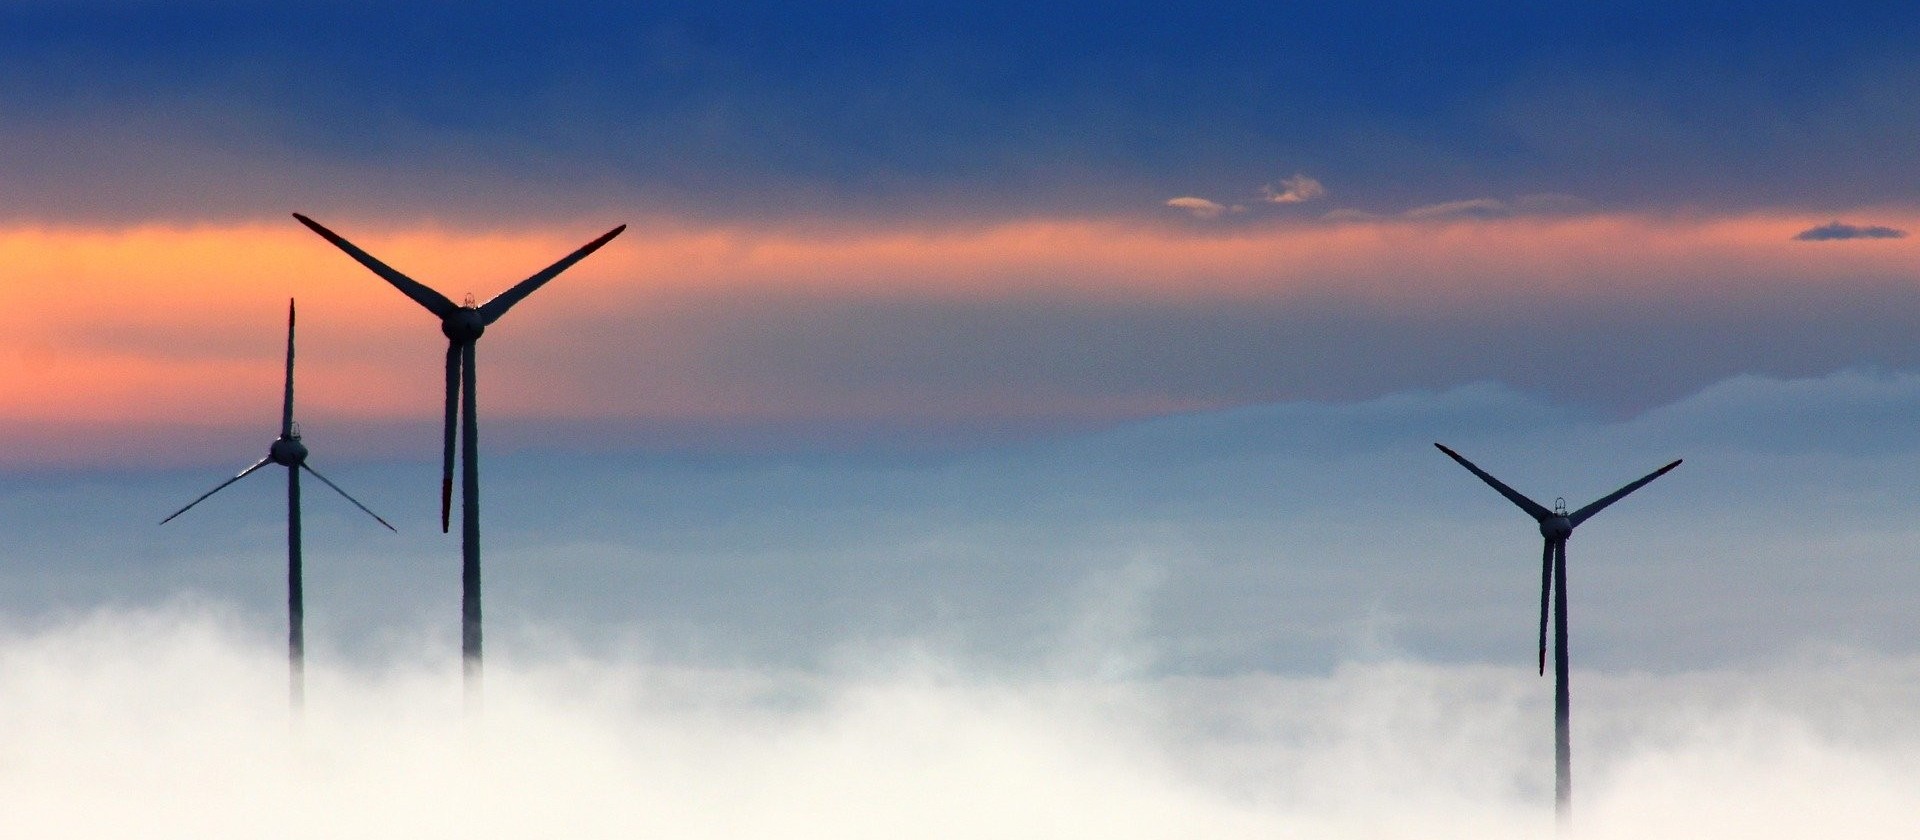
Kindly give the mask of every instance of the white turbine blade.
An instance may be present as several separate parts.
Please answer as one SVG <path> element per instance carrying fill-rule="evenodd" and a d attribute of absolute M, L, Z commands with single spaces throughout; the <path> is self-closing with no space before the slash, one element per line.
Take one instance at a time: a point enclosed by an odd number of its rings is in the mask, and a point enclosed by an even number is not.
<path fill-rule="evenodd" d="M 200 496 L 182 508 L 162 520 L 159 524 L 165 524 L 212 495 L 252 473 L 270 462 L 270 458 L 263 458 Z"/>
<path fill-rule="evenodd" d="M 438 317 L 445 318 L 460 308 L 443 295 L 394 269 L 330 230 L 299 213 L 294 213 L 296 219 L 395 287 Z"/>
<path fill-rule="evenodd" d="M 303 462 L 300 467 L 313 475 L 344 498 L 380 523 L 391 531 L 398 532 L 391 524 L 365 506 L 327 478 Z"/>
<path fill-rule="evenodd" d="M 1435 442 L 1437 448 L 1474 474 L 1536 520 L 1543 521 L 1554 516 L 1553 512 L 1509 487 L 1444 445 Z"/>
<path fill-rule="evenodd" d="M 1599 512 L 1603 509 L 1678 466 L 1684 459 L 1678 459 L 1653 472 L 1580 509 L 1569 515 L 1570 522 L 1576 526 Z"/>
<path fill-rule="evenodd" d="M 625 230 L 626 225 L 621 225 L 578 249 L 542 271 L 522 281 L 479 307 L 483 324 L 491 324 L 506 313 L 511 307 L 562 272 L 601 247 Z"/>

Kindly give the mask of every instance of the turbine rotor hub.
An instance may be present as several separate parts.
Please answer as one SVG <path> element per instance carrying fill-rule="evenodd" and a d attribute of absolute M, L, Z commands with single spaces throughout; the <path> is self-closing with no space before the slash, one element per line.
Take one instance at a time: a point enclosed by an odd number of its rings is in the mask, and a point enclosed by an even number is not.
<path fill-rule="evenodd" d="M 301 466 L 308 455 L 308 450 L 298 438 L 290 437 L 282 437 L 272 443 L 269 452 L 269 458 L 272 462 L 291 468 Z"/>
<path fill-rule="evenodd" d="M 441 327 L 443 334 L 451 340 L 460 343 L 471 343 L 483 334 L 485 325 L 477 308 L 466 306 L 455 311 L 443 319 Z"/>
<path fill-rule="evenodd" d="M 1555 540 L 1563 540 L 1570 536 L 1574 527 L 1568 516 L 1560 515 L 1541 520 L 1540 531 L 1544 538 Z"/>

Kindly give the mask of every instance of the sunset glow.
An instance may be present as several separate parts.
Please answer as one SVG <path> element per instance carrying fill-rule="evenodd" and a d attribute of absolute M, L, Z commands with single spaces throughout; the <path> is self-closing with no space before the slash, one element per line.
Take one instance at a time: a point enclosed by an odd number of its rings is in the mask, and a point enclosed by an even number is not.
<path fill-rule="evenodd" d="M 1071 308 L 1120 305 L 1147 311 L 1226 306 L 1340 305 L 1389 317 L 1441 320 L 1483 310 L 1516 315 L 1636 306 L 1695 308 L 1709 314 L 1724 300 L 1765 308 L 1807 296 L 1842 299 L 1865 290 L 1913 286 L 1916 240 L 1894 240 L 1841 249 L 1791 238 L 1818 218 L 1771 213 L 1735 216 L 1586 215 L 1500 219 L 1313 222 L 1222 229 L 1062 219 L 922 230 L 827 231 L 639 225 L 555 285 L 556 290 L 501 327 L 517 336 L 484 356 L 495 376 L 485 397 L 501 418 L 880 421 L 923 414 L 967 418 L 1140 416 L 1223 404 L 1148 392 L 1068 395 L 967 386 L 942 392 L 877 385 L 850 390 L 714 377 L 710 354 L 733 352 L 729 370 L 750 372 L 754 362 L 728 349 L 729 335 L 754 328 L 768 304 L 802 301 L 833 311 L 867 306 L 986 305 L 1031 301 Z M 112 230 L 19 227 L 0 232 L 0 259 L 13 274 L 0 297 L 0 389 L 25 397 L 0 403 L 0 419 L 48 423 L 230 425 L 259 407 L 278 375 L 277 313 L 286 297 L 299 297 L 303 313 L 303 399 L 314 416 L 424 422 L 435 416 L 438 338 L 431 322 L 364 270 L 291 223 Z M 389 263 L 456 298 L 469 289 L 482 301 L 571 248 L 593 231 L 464 232 L 443 228 L 356 231 L 348 219 L 340 227 Z M 1878 210 L 1873 217 L 1920 228 L 1920 214 Z"/>

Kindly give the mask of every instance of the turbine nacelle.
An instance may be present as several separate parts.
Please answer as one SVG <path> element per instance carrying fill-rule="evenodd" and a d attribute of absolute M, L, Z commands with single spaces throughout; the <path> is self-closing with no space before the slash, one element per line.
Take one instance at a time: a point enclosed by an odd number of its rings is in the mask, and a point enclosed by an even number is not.
<path fill-rule="evenodd" d="M 1540 533 L 1547 539 L 1556 541 L 1567 539 L 1573 531 L 1574 526 L 1569 517 L 1565 515 L 1555 515 L 1540 521 L 1539 526 Z"/>
<path fill-rule="evenodd" d="M 291 437 L 283 437 L 276 440 L 271 444 L 268 457 L 271 462 L 291 468 L 297 468 L 304 464 L 309 452 L 296 435 Z"/>
<path fill-rule="evenodd" d="M 468 344 L 477 340 L 484 332 L 486 325 L 485 317 L 478 309 L 470 303 L 448 313 L 442 318 L 441 331 L 451 341 L 457 344 Z"/>
<path fill-rule="evenodd" d="M 299 510 L 298 503 L 299 473 L 304 470 L 390 530 L 394 527 L 308 465 L 309 449 L 302 443 L 299 426 L 294 420 L 294 306 L 291 300 L 289 306 L 285 385 L 280 437 L 273 441 L 266 456 L 197 498 L 160 522 L 165 524 L 221 490 L 270 464 L 276 464 L 289 468 L 289 528 L 290 538 L 289 557 L 291 573 L 297 578 L 299 554 L 298 539 Z M 298 609 L 296 605 L 294 620 L 296 627 L 294 638 L 298 638 Z M 299 645 L 297 640 L 294 645 L 297 668 Z M 294 585 L 293 591 L 297 601 L 298 587 Z"/>

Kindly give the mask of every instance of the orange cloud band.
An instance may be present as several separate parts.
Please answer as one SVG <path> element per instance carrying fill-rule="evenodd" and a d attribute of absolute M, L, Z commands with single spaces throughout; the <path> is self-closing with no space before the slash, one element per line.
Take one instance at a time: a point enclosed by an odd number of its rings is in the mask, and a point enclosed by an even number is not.
<path fill-rule="evenodd" d="M 1537 308 L 1626 298 L 1695 308 L 1761 292 L 1827 295 L 1914 281 L 1920 248 L 1913 239 L 1811 244 L 1791 237 L 1825 217 L 1765 213 L 1728 217 L 1617 214 L 1492 220 L 1323 222 L 1213 230 L 1116 222 L 1042 219 L 930 230 L 692 228 L 640 223 L 517 309 L 480 344 L 483 414 L 489 417 L 827 418 L 864 412 L 1149 413 L 1208 404 L 1174 396 L 896 390 L 836 392 L 711 379 L 703 357 L 726 339 L 730 305 L 774 306 L 788 300 L 1122 303 L 1147 307 L 1334 300 L 1390 312 L 1458 312 L 1480 307 Z M 430 420 L 438 415 L 441 341 L 432 318 L 344 256 L 291 222 L 240 226 L 109 230 L 0 228 L 0 422 L 83 426 L 271 422 L 277 397 L 284 299 L 301 299 L 302 413 L 378 421 Z M 457 299 L 471 290 L 482 301 L 599 233 L 596 229 L 497 231 L 355 229 L 350 220 L 323 220 L 399 269 Z M 1874 224 L 1920 228 L 1920 211 L 1883 208 L 1855 215 Z"/>

